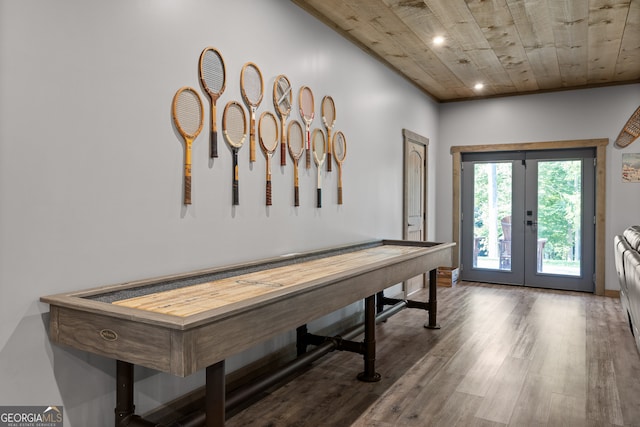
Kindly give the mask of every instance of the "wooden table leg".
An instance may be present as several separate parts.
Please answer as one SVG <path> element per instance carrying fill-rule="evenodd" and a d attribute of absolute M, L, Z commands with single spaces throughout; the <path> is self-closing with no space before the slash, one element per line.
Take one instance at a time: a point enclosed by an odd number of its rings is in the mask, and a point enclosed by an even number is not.
<path fill-rule="evenodd" d="M 206 427 L 223 427 L 225 423 L 225 361 L 223 360 L 206 368 L 206 390 L 205 401 Z"/>
<path fill-rule="evenodd" d="M 364 371 L 358 375 L 358 379 L 365 382 L 378 382 L 381 378 L 380 374 L 375 372 L 375 328 L 376 306 L 376 300 L 375 296 L 370 296 L 365 299 L 365 310 L 364 353 L 363 357 L 364 361 Z"/>

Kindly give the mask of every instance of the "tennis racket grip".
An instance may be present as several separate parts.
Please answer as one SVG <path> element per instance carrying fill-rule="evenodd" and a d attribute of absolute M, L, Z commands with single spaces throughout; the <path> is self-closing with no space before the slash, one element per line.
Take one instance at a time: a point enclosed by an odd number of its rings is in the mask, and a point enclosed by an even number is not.
<path fill-rule="evenodd" d="M 186 205 L 190 205 L 191 203 L 191 176 L 189 176 L 185 175 L 184 180 L 184 204 Z"/>
<path fill-rule="evenodd" d="M 322 192 L 321 188 L 317 188 L 317 203 L 316 207 L 319 208 L 323 207 L 322 206 Z"/>
<path fill-rule="evenodd" d="M 255 131 L 255 115 L 252 109 L 252 112 L 250 120 L 250 162 L 255 162 L 256 160 L 256 152 Z"/>
<path fill-rule="evenodd" d="M 342 186 L 338 187 L 338 204 L 341 205 L 343 204 L 342 193 Z"/>
<path fill-rule="evenodd" d="M 211 146 L 210 157 L 213 158 L 217 158 L 218 156 L 217 143 L 217 134 L 216 130 L 212 130 L 211 133 Z"/>
<path fill-rule="evenodd" d="M 281 166 L 285 166 L 286 164 L 287 152 L 287 140 L 286 136 L 285 123 L 284 119 L 282 119 L 281 124 L 282 131 L 281 144 L 281 160 L 280 164 Z"/>
<path fill-rule="evenodd" d="M 233 159 L 233 178 L 232 191 L 233 205 L 239 205 L 239 190 L 238 167 L 238 157 L 237 150 L 234 150 Z"/>
<path fill-rule="evenodd" d="M 266 183 L 266 204 L 267 206 L 271 206 L 272 204 L 272 189 L 271 180 L 267 180 Z"/>
<path fill-rule="evenodd" d="M 210 141 L 211 146 L 210 149 L 210 158 L 218 158 L 217 130 L 216 117 L 216 109 L 215 102 L 212 102 L 211 109 L 211 135 Z"/>
<path fill-rule="evenodd" d="M 300 187 L 296 186 L 294 188 L 294 205 L 295 207 L 299 207 L 300 206 L 299 197 L 299 188 Z"/>
<path fill-rule="evenodd" d="M 305 150 L 306 154 L 305 158 L 306 164 L 306 168 L 309 169 L 311 168 L 311 156 L 309 148 L 308 148 Z"/>
<path fill-rule="evenodd" d="M 328 151 L 327 154 L 327 171 L 330 172 L 332 171 L 332 156 L 330 151 Z"/>

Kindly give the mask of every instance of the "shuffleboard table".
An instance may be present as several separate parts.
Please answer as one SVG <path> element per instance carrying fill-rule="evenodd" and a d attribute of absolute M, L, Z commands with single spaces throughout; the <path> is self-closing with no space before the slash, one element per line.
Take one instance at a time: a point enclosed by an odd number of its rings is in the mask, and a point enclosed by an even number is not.
<path fill-rule="evenodd" d="M 116 414 L 116 426 L 150 425 L 133 414 L 133 366 L 138 365 L 183 377 L 206 368 L 206 426 L 224 426 L 224 363 L 225 359 L 279 334 L 290 330 L 360 300 L 365 299 L 365 319 L 375 316 L 373 301 L 386 288 L 420 274 L 430 273 L 430 302 L 415 305 L 429 311 L 429 326 L 436 327 L 436 312 L 435 271 L 437 266 L 450 266 L 454 244 L 392 240 L 378 240 L 305 253 L 285 255 L 265 260 L 184 274 L 102 287 L 83 291 L 41 297 L 41 301 L 50 304 L 50 338 L 53 342 L 118 360 L 118 391 Z M 375 356 L 374 323 L 367 328 L 368 320 L 365 324 L 365 341 L 371 343 L 363 351 L 365 362 L 364 380 L 378 380 L 373 363 Z"/>

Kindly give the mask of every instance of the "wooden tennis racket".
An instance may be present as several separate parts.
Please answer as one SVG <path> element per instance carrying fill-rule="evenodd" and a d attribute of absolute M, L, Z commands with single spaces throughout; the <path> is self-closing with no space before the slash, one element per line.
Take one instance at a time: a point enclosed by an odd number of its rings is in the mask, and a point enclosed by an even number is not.
<path fill-rule="evenodd" d="M 286 136 L 287 134 L 285 124 L 286 120 L 290 114 L 292 101 L 292 87 L 287 77 L 283 75 L 279 75 L 274 81 L 273 98 L 274 105 L 281 119 L 281 127 L 282 131 L 281 138 L 281 166 L 286 166 L 286 155 L 287 147 Z"/>
<path fill-rule="evenodd" d="M 289 123 L 287 132 L 288 150 L 294 165 L 294 206 L 299 207 L 299 183 L 298 166 L 299 160 L 304 151 L 304 132 L 300 124 L 297 120 L 293 120 Z"/>
<path fill-rule="evenodd" d="M 306 86 L 300 87 L 299 96 L 299 107 L 300 115 L 305 124 L 306 132 L 305 144 L 306 156 L 306 167 L 308 170 L 311 166 L 311 134 L 310 127 L 315 115 L 313 94 L 310 88 Z"/>
<path fill-rule="evenodd" d="M 216 101 L 225 90 L 226 80 L 225 63 L 219 51 L 212 47 L 207 47 L 202 51 L 199 61 L 199 75 L 201 84 L 210 99 L 211 106 L 210 143 L 210 158 L 218 157 L 217 131 L 216 114 Z"/>
<path fill-rule="evenodd" d="M 179 89 L 174 96 L 172 104 L 172 115 L 176 128 L 183 138 L 185 142 L 184 186 L 184 205 L 191 205 L 191 155 L 193 142 L 201 132 L 203 124 L 203 105 L 200 97 L 196 90 L 186 86 Z"/>
<path fill-rule="evenodd" d="M 264 86 L 262 74 L 257 65 L 251 62 L 246 62 L 242 68 L 241 73 L 241 90 L 242 96 L 250 111 L 250 162 L 255 162 L 255 156 L 256 146 L 255 137 L 255 127 L 256 111 L 263 98 Z"/>
<path fill-rule="evenodd" d="M 238 151 L 242 146 L 246 138 L 246 117 L 244 109 L 239 102 L 231 101 L 226 104 L 223 114 L 223 132 L 226 140 L 233 152 L 233 172 L 232 199 L 233 205 L 239 205 L 239 182 L 238 159 Z"/>
<path fill-rule="evenodd" d="M 333 143 L 332 145 L 334 157 L 338 168 L 338 204 L 341 205 L 343 204 L 342 193 L 342 166 L 344 161 L 346 157 L 347 150 L 346 139 L 344 135 L 341 131 L 334 134 Z"/>
<path fill-rule="evenodd" d="M 336 115 L 335 104 L 331 96 L 324 96 L 321 105 L 322 120 L 327 130 L 327 171 L 330 172 L 332 171 L 332 141 L 331 132 L 335 123 Z"/>
<path fill-rule="evenodd" d="M 322 205 L 321 181 L 322 171 L 322 167 L 325 160 L 326 154 L 326 142 L 324 132 L 320 129 L 314 129 L 312 139 L 312 146 L 314 161 L 317 167 L 317 203 L 316 207 L 321 209 Z"/>
<path fill-rule="evenodd" d="M 265 111 L 260 116 L 258 132 L 259 134 L 259 141 L 266 158 L 266 206 L 272 206 L 271 158 L 278 146 L 278 125 L 276 117 L 270 111 Z"/>

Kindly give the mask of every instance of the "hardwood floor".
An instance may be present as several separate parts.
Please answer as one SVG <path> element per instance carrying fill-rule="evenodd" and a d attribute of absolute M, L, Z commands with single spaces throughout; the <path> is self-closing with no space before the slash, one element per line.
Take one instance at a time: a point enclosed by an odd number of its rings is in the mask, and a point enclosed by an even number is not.
<path fill-rule="evenodd" d="M 383 376 L 379 383 L 361 383 L 354 378 L 362 369 L 362 357 L 352 353 L 334 352 L 291 381 L 271 391 L 259 401 L 228 419 L 226 426 L 356 426 L 360 427 L 419 426 L 640 426 L 640 355 L 635 347 L 618 299 L 576 293 L 473 283 L 462 283 L 453 288 L 438 288 L 440 330 L 427 330 L 422 327 L 426 320 L 426 312 L 406 309 L 377 327 L 377 371 Z M 422 291 L 416 299 L 427 300 L 426 292 Z"/>

